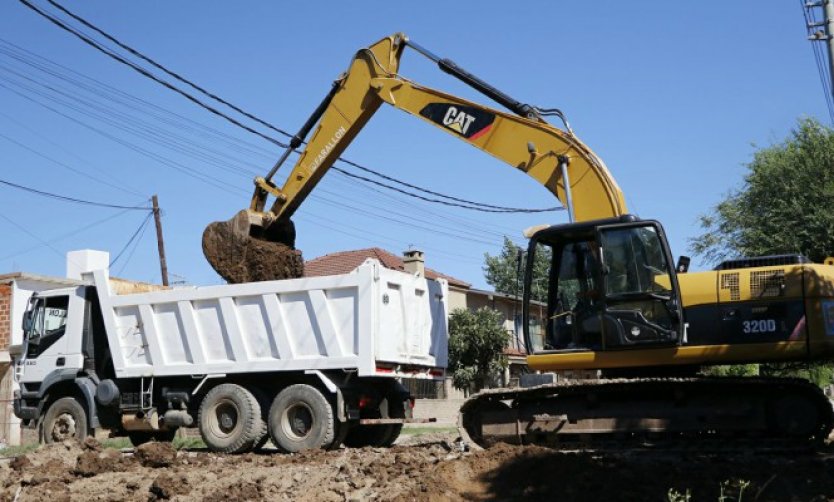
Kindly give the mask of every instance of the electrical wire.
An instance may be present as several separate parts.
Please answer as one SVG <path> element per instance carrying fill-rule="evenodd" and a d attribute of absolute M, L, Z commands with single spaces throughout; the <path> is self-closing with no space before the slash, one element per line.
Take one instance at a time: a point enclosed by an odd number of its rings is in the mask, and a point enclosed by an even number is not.
<path fill-rule="evenodd" d="M 203 102 L 189 93 L 158 77 L 141 67 L 104 47 L 85 35 L 79 32 L 53 16 L 40 9 L 27 0 L 18 0 L 23 4 L 62 29 L 72 34 L 87 44 L 118 62 L 131 68 L 139 73 L 187 99 L 193 103 L 243 129 L 283 148 L 290 146 L 252 128 L 233 118 L 212 106 Z"/>
<path fill-rule="evenodd" d="M 113 36 L 81 17 L 75 14 L 53 0 L 46 0 L 53 6 L 72 18 L 101 35 L 111 42 L 135 56 L 143 60 L 172 77 L 188 85 L 199 92 L 224 105 L 246 117 L 272 130 L 288 137 L 293 137 L 290 133 L 271 124 L 227 101 L 166 67 L 147 56 L 120 41 Z"/>
<path fill-rule="evenodd" d="M 18 0 L 23 4 L 55 25 L 80 39 L 85 43 L 120 63 L 133 69 L 142 75 L 179 94 L 195 104 L 245 130 L 283 148 L 289 148 L 288 144 L 266 135 L 246 125 L 202 101 L 191 94 L 156 76 L 145 69 L 110 50 L 60 20 L 37 7 L 27 0 Z M 249 118 L 287 137 L 293 137 L 290 133 L 267 122 L 219 97 L 167 68 L 115 38 L 52 0 L 46 0 L 51 4 L 65 13 L 137 57 L 141 58 L 176 79 L 190 86 L 199 92 L 231 108 Z M 429 202 L 486 212 L 519 212 L 528 213 L 549 212 L 565 209 L 560 207 L 537 209 L 528 209 L 510 208 L 468 201 L 429 190 L 390 177 L 346 159 L 340 158 L 342 162 L 388 180 L 427 193 L 454 201 L 465 201 L 465 204 L 445 202 L 412 194 L 400 189 L 396 189 L 401 193 Z M 374 182 L 378 186 L 393 189 L 390 185 L 379 182 Z M 354 175 L 357 179 L 369 182 L 367 178 Z"/>
<path fill-rule="evenodd" d="M 244 189 L 229 187 L 225 182 L 214 177 L 199 172 L 194 169 L 150 151 L 128 141 L 108 133 L 77 118 L 73 117 L 35 99 L 7 86 L 0 82 L 0 87 L 5 88 L 11 92 L 23 98 L 39 105 L 63 117 L 113 141 L 125 147 L 150 158 L 177 171 L 195 178 L 204 183 L 224 191 L 235 190 L 243 194 L 247 193 Z M 82 110 L 78 113 L 84 113 Z"/>
<path fill-rule="evenodd" d="M 0 218 L 6 221 L 21 231 L 25 233 L 34 239 L 41 243 L 41 245 L 47 247 L 52 251 L 62 258 L 64 258 L 64 254 L 59 251 L 48 242 L 42 239 L 38 236 L 30 231 L 25 227 L 19 224 L 12 219 L 0 213 Z"/>
<path fill-rule="evenodd" d="M 85 90 L 99 97 L 103 97 L 122 106 L 148 115 L 164 123 L 204 138 L 211 138 L 213 143 L 221 143 L 237 152 L 249 155 L 257 155 L 269 160 L 274 160 L 274 152 L 263 148 L 255 144 L 201 123 L 162 107 L 91 77 L 80 73 L 59 63 L 27 50 L 8 41 L 0 38 L 0 53 L 21 63 Z"/>
<path fill-rule="evenodd" d="M 89 229 L 105 223 L 129 212 L 129 210 L 124 210 L 120 212 L 106 217 L 70 231 L 46 241 L 50 244 L 60 241 L 79 234 Z M 44 246 L 42 244 L 25 248 L 4 256 L 0 257 L 0 261 L 10 259 L 30 252 Z"/>
<path fill-rule="evenodd" d="M 158 128 L 145 121 L 82 97 L 78 93 L 74 93 L 46 83 L 36 78 L 32 78 L 15 70 L 0 64 L 0 70 L 24 80 L 27 84 L 4 77 L 0 78 L 48 99 L 74 109 L 87 116 L 91 116 L 108 124 L 137 136 L 154 141 L 170 149 L 184 151 L 200 160 L 225 170 L 237 173 L 240 169 L 234 170 L 228 166 L 228 162 L 218 158 L 204 148 L 196 146 L 176 132 L 168 130 L 163 133 L 156 132 Z M 248 176 L 254 176 L 254 171 L 250 171 Z M 36 90 L 33 86 L 49 91 Z M 84 105 L 80 110 L 76 104 Z M 236 159 L 230 159 L 233 163 Z M 241 166 L 244 171 L 247 168 Z"/>
<path fill-rule="evenodd" d="M 149 212 L 124 246 L 112 260 L 110 261 L 109 268 L 112 268 L 122 255 L 145 227 L 149 222 L 152 215 L 153 217 L 153 212 Z"/>
<path fill-rule="evenodd" d="M 148 222 L 146 222 L 141 231 L 132 248 L 121 267 L 115 274 L 120 276 L 131 260 L 148 227 Z"/>
<path fill-rule="evenodd" d="M 534 213 L 549 212 L 564 210 L 564 207 L 554 207 L 538 209 L 531 209 L 507 207 L 475 202 L 429 190 L 389 176 L 340 157 L 339 161 L 381 178 L 428 194 L 445 198 L 460 203 L 454 204 L 432 199 L 421 197 L 373 180 L 349 173 L 334 166 L 331 168 L 349 176 L 395 191 L 417 198 L 431 202 L 444 204 L 471 209 L 479 209 L 471 206 L 480 206 L 484 212 Z"/>
<path fill-rule="evenodd" d="M 812 49 L 819 76 L 831 122 L 834 123 L 834 97 L 832 97 L 831 79 L 832 77 L 825 62 L 825 58 L 819 45 L 820 40 L 815 38 L 816 32 L 812 31 L 819 22 L 814 11 L 815 6 L 807 3 L 803 0 L 799 0 L 800 6 L 803 12 L 807 33 L 811 39 Z M 834 34 L 829 34 L 826 29 L 826 36 L 834 36 Z"/>
<path fill-rule="evenodd" d="M 54 164 L 64 168 L 79 175 L 87 178 L 112 188 L 119 188 L 119 186 L 97 178 L 90 176 L 86 173 L 67 164 L 66 163 L 53 158 L 45 154 L 39 150 L 26 145 L 4 134 L 0 133 L 0 137 L 13 144 L 21 148 Z"/>
<path fill-rule="evenodd" d="M 1 116 L 19 128 L 27 131 L 39 139 L 61 150 L 66 154 L 74 157 L 82 162 L 84 162 L 86 166 L 91 167 L 92 162 L 77 155 L 56 142 L 49 139 L 39 131 L 30 127 L 9 115 L 0 111 Z M 144 195 L 127 187 L 114 183 L 109 182 L 85 172 L 66 165 L 61 165 L 69 170 L 98 183 L 114 188 L 125 193 L 139 197 L 144 199 Z M 29 149 L 34 153 L 42 153 L 33 149 Z M 53 159 L 51 161 L 55 163 L 60 162 Z M 93 168 L 97 171 L 101 172 L 101 170 Z"/>
<path fill-rule="evenodd" d="M 335 166 L 331 166 L 331 169 L 351 178 L 356 179 L 400 193 L 407 196 L 428 202 L 449 206 L 491 213 L 530 213 L 549 212 L 564 209 L 562 208 L 530 209 L 524 209 L 495 206 L 484 207 L 482 204 L 478 207 L 457 202 L 446 201 L 428 197 L 410 192 L 379 181 L 373 180 L 369 178 L 351 173 Z"/>
<path fill-rule="evenodd" d="M 245 148 L 250 153 L 255 153 L 259 155 L 264 155 L 268 156 L 269 152 L 254 146 L 250 144 L 246 145 L 242 145 L 241 148 Z M 375 190 L 371 187 L 358 182 L 355 180 L 348 178 L 347 177 L 346 181 L 357 184 L 362 187 L 373 191 L 382 194 L 382 192 Z M 81 103 L 85 106 L 92 106 L 90 102 L 86 100 L 82 101 L 74 100 Z M 49 86 L 52 92 L 57 92 L 60 91 L 53 86 Z M 394 220 L 398 223 L 407 223 L 401 220 Z M 123 120 L 127 119 L 126 116 L 119 117 Z M 62 92 L 63 96 L 67 96 L 67 92 Z M 207 128 L 202 128 L 203 132 L 207 132 Z M 328 220 L 331 218 L 322 218 L 322 220 Z M 148 105 L 152 105 L 151 103 L 143 102 Z M 168 123 L 172 123 L 170 121 L 162 120 Z M 444 218 L 449 217 L 446 215 L 441 216 Z M 158 115 L 154 118 L 161 119 Z M 194 125 L 200 125 L 197 123 L 192 122 Z M 229 187 L 222 187 L 225 188 L 227 192 Z M 452 237 L 458 238 L 459 234 Z M 95 107 L 99 110 L 101 110 L 101 107 Z M 129 94 L 124 96 L 130 98 Z M 248 145 L 254 148 L 247 148 Z M 71 109 L 74 109 L 78 111 L 77 107 Z M 87 90 L 91 92 L 88 86 Z M 70 118 L 65 115 L 64 114 L 65 118 Z M 138 111 L 138 107 L 133 107 L 136 108 Z M 390 197 L 387 193 L 386 196 Z M 30 78 L 29 81 L 33 81 Z M 62 103 L 66 106 L 66 103 Z M 319 226 L 323 226 L 320 223 Z M 134 100 L 137 98 L 133 98 Z M 109 139 L 113 139 L 112 137 Z"/>
<path fill-rule="evenodd" d="M 439 229 L 436 222 L 426 222 L 433 226 L 429 227 L 416 225 L 413 221 L 399 219 L 395 219 L 388 217 L 381 217 L 400 224 L 416 227 L 422 230 L 426 230 L 451 237 L 472 240 L 472 237 L 476 237 L 478 236 L 466 235 L 461 235 L 461 229 L 455 229 L 456 233 L 449 232 L 445 232 Z M 367 215 L 376 216 L 356 207 L 348 205 L 343 202 L 337 203 L 330 202 L 335 206 L 342 209 L 352 209 L 357 212 L 361 212 Z M 316 199 L 328 200 L 320 195 L 316 195 Z M 490 243 L 490 241 L 478 240 L 485 244 Z M 396 212 L 387 209 L 387 213 Z M 322 193 L 327 193 L 327 191 L 323 189 Z M 344 199 L 343 195 L 339 198 Z M 469 233 L 467 230 L 465 233 Z"/>
<path fill-rule="evenodd" d="M 20 63 L 36 69 L 62 81 L 116 104 L 147 115 L 179 130 L 185 130 L 203 138 L 211 138 L 213 145 L 219 141 L 238 152 L 261 159 L 273 160 L 274 156 L 273 152 L 217 130 L 161 107 L 90 77 L 79 73 L 54 61 L 25 49 L 0 37 L 0 52 Z M 505 234 L 517 233 L 517 228 L 506 228 L 501 232 L 495 232 L 498 223 L 491 221 L 488 230 L 480 221 L 448 213 L 441 214 L 419 205 L 394 197 L 391 193 L 377 189 L 370 185 L 344 176 L 344 180 L 352 185 L 394 202 L 399 206 L 407 205 L 418 210 L 442 218 L 438 221 L 454 221 L 460 224 L 462 228 L 472 229 L 477 227 L 486 233 L 490 233 L 500 238 Z M 310 197 L 315 200 L 318 194 L 329 192 L 319 187 Z M 207 145 L 201 144 L 196 146 L 202 150 L 208 150 Z M 131 117 L 129 123 L 136 123 L 138 119 Z M 172 134 L 169 129 L 163 135 L 168 136 Z M 42 81 L 44 76 L 38 76 L 35 80 Z M 247 174 L 254 175 L 251 170 L 247 170 Z M 335 181 L 340 178 L 327 178 Z M 344 197 L 343 192 L 339 197 Z"/>
<path fill-rule="evenodd" d="M 70 97 L 77 101 L 76 97 L 77 91 L 63 91 L 59 89 L 56 89 L 54 85 L 49 85 L 42 83 L 43 77 L 34 77 L 30 78 L 25 76 L 28 81 L 35 83 L 42 86 L 44 85 L 49 89 L 53 91 L 60 92 L 62 95 Z M 104 106 L 99 105 L 95 105 L 85 100 L 79 101 L 87 106 L 91 106 L 102 111 L 108 111 L 114 108 L 112 104 Z M 121 119 L 131 124 L 141 121 L 134 117 L 120 116 Z M 468 221 L 462 222 L 462 228 L 466 228 L 467 232 L 473 228 L 471 219 Z M 483 231 L 499 238 L 504 235 L 493 230 Z M 316 192 L 313 198 L 318 198 L 320 193 L 329 193 L 325 190 L 321 189 Z M 340 194 L 335 194 L 340 201 L 344 196 L 344 192 Z M 379 191 L 374 190 L 375 193 L 389 197 L 389 195 Z M 371 190 L 373 189 L 363 184 L 358 184 L 358 186 Z M 439 215 L 444 221 L 450 217 L 447 215 Z M 65 78 L 50 71 L 50 75 L 62 78 Z M 197 145 L 195 149 L 201 149 L 206 148 L 202 145 Z M 67 80 L 68 83 L 77 84 L 77 81 L 71 80 Z M 146 123 L 146 128 L 154 127 L 151 125 Z M 91 89 L 85 87 L 84 89 L 91 92 Z M 390 212 L 393 210 L 385 209 L 383 211 Z M 165 136 L 171 134 L 167 132 L 162 135 Z M 361 202 L 367 204 L 366 199 Z M 398 205 L 404 202 L 398 201 Z M 115 126 L 117 125 L 111 122 L 109 122 Z M 134 134 L 136 131 L 131 130 Z M 97 95 L 101 95 L 100 91 Z M 459 231 L 463 229 L 455 229 Z M 510 230 L 510 232 L 514 232 L 514 230 Z"/>
<path fill-rule="evenodd" d="M 145 206 L 126 206 L 114 204 L 91 201 L 67 196 L 44 191 L 11 182 L 7 180 L 0 179 L 0 184 L 16 188 L 28 192 L 37 194 L 42 196 L 69 202 L 100 207 L 131 210 L 151 210 L 151 207 Z"/>

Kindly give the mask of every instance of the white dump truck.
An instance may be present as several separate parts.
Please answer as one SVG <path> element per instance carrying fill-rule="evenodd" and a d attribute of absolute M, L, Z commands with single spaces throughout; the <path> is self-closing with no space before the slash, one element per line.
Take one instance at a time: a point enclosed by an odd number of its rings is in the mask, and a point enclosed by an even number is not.
<path fill-rule="evenodd" d="M 209 449 L 233 454 L 261 447 L 267 440 L 288 453 L 310 448 L 392 445 L 404 423 L 412 421 L 413 400 L 399 379 L 443 379 L 447 358 L 447 283 L 383 268 L 376 260 L 369 260 L 350 274 L 334 276 L 180 289 L 121 295 L 112 294 L 106 269 L 85 275 L 85 285 L 33 294 L 23 320 L 24 335 L 23 354 L 16 362 L 15 414 L 29 425 L 38 427 L 44 443 L 83 437 L 99 426 L 129 437 L 134 444 L 155 440 L 171 440 L 177 428 L 197 426 Z"/>

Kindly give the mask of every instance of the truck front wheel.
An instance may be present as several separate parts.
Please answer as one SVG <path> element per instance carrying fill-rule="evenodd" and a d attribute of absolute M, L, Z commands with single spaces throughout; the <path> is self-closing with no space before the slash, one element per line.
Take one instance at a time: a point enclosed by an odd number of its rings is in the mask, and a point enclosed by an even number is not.
<path fill-rule="evenodd" d="M 270 408 L 268 424 L 269 434 L 274 444 L 281 450 L 292 453 L 307 449 L 328 448 L 334 443 L 335 435 L 335 428 L 333 408 L 321 392 L 314 387 L 304 384 L 296 384 L 286 388 L 277 395 Z"/>
<path fill-rule="evenodd" d="M 72 439 L 82 441 L 88 436 L 87 418 L 83 407 L 75 398 L 66 397 L 57 400 L 50 405 L 42 420 L 40 428 L 40 436 L 41 442 L 48 444 Z"/>
<path fill-rule="evenodd" d="M 245 388 L 235 384 L 221 384 L 209 391 L 201 403 L 198 413 L 198 422 L 201 435 L 208 448 L 213 451 L 225 453 L 242 453 L 251 450 L 263 436 L 265 425 L 261 416 L 260 406 L 254 395 Z"/>

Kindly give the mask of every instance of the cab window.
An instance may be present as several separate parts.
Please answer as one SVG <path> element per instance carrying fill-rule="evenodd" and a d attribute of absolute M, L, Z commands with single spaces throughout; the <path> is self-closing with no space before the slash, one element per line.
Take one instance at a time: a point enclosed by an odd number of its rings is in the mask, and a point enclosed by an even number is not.
<path fill-rule="evenodd" d="M 32 321 L 29 331 L 26 335 L 26 358 L 36 358 L 65 334 L 69 300 L 68 296 L 40 298 L 31 313 Z"/>

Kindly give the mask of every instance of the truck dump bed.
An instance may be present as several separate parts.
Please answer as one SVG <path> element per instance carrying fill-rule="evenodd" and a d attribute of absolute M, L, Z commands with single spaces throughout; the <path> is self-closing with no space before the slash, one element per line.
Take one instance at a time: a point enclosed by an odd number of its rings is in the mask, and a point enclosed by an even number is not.
<path fill-rule="evenodd" d="M 116 374 L 120 377 L 135 377 L 226 374 L 254 372 L 344 369 L 357 371 L 357 376 L 406 376 L 414 378 L 440 378 L 447 363 L 447 307 L 448 285 L 444 280 L 435 281 L 383 268 L 377 261 L 369 259 L 353 272 L 345 275 L 168 290 L 138 294 L 116 295 L 111 293 L 106 270 L 93 272 Z"/>

